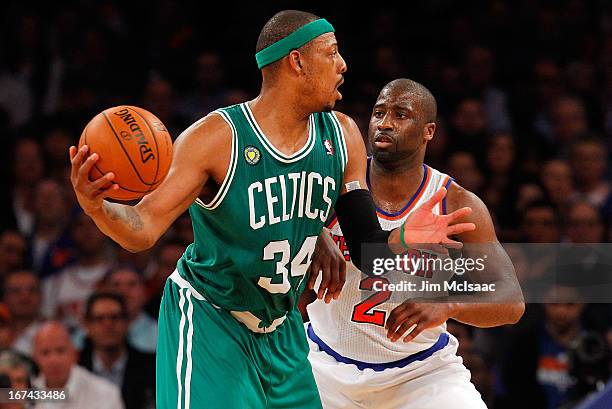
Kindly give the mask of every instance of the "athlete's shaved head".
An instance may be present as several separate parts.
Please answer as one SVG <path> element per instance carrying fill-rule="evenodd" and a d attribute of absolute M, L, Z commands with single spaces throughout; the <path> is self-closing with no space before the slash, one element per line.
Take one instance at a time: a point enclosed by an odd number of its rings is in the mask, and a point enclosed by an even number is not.
<path fill-rule="evenodd" d="M 427 143 L 433 139 L 435 133 L 437 109 L 435 98 L 426 87 L 410 79 L 401 78 L 390 82 L 380 91 L 370 119 L 368 138 L 371 145 L 374 159 L 377 164 L 388 169 L 400 168 L 416 161 L 422 163 Z"/>
<path fill-rule="evenodd" d="M 419 83 L 409 79 L 401 78 L 392 81 L 385 85 L 381 91 L 381 95 L 386 92 L 391 92 L 396 95 L 402 94 L 407 95 L 412 94 L 417 96 L 417 100 L 421 102 L 421 113 L 423 122 L 426 123 L 435 122 L 437 115 L 437 104 L 435 99 L 431 92 L 426 87 Z"/>
<path fill-rule="evenodd" d="M 274 15 L 263 27 L 258 38 L 256 48 L 256 52 L 258 52 L 292 33 L 301 27 L 311 22 L 321 18 L 311 13 L 295 10 L 284 10 Z"/>

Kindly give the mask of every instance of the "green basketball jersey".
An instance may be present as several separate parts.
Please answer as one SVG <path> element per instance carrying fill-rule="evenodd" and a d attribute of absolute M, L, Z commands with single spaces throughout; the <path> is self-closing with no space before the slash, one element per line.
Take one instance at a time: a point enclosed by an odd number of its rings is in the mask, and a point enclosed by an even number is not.
<path fill-rule="evenodd" d="M 213 304 L 231 311 L 245 311 L 255 316 L 259 327 L 268 327 L 273 321 L 281 318 L 294 308 L 307 280 L 306 275 L 318 236 L 326 219 L 338 198 L 347 161 L 347 152 L 340 124 L 334 113 L 313 113 L 309 119 L 309 135 L 306 144 L 294 154 L 287 156 L 275 148 L 260 129 L 247 103 L 243 103 L 215 111 L 231 126 L 233 137 L 230 165 L 226 176 L 217 194 L 210 203 L 204 203 L 199 199 L 189 208 L 194 231 L 194 242 L 187 249 L 177 265 L 180 275 Z"/>

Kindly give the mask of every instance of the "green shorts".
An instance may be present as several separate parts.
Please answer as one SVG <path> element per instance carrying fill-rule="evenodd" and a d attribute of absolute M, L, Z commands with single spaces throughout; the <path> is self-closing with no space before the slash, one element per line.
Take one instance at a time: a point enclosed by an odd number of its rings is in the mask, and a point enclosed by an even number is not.
<path fill-rule="evenodd" d="M 287 319 L 275 331 L 268 333 L 254 333 L 225 310 L 213 306 L 194 290 L 168 279 L 165 287 L 160 309 L 158 336 L 156 389 L 158 408 L 167 409 L 221 408 L 225 409 L 322 408 L 321 403 L 308 358 L 308 346 L 301 317 L 297 308 L 287 315 Z"/>

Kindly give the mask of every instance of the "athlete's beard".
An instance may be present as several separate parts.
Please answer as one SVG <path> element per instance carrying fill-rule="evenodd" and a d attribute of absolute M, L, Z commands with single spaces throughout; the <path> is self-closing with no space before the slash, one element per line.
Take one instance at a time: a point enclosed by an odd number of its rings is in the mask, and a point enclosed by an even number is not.
<path fill-rule="evenodd" d="M 392 152 L 386 151 L 373 151 L 373 156 L 376 161 L 382 164 L 391 165 L 397 162 L 399 162 L 406 157 L 405 152 L 393 151 Z M 393 167 L 395 166 L 390 166 Z"/>
<path fill-rule="evenodd" d="M 381 151 L 373 150 L 372 155 L 374 160 L 379 164 L 385 169 L 391 171 L 406 166 L 406 164 L 410 162 L 415 152 L 410 152 L 398 150 L 396 145 L 396 150 L 392 151 Z"/>

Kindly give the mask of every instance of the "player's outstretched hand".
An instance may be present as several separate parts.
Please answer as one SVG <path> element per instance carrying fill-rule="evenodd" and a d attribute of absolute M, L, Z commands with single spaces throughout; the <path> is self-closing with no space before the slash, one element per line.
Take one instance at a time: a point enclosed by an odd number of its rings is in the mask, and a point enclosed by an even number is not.
<path fill-rule="evenodd" d="M 473 210 L 469 207 L 464 207 L 453 212 L 447 215 L 436 215 L 432 211 L 441 201 L 446 195 L 447 191 L 443 186 L 425 203 L 413 211 L 407 218 L 404 224 L 404 240 L 406 243 L 423 244 L 442 244 L 448 247 L 461 247 L 461 243 L 449 238 L 451 236 L 474 230 L 476 227 L 474 223 L 457 223 L 460 219 L 470 214 Z"/>
<path fill-rule="evenodd" d="M 317 291 L 317 299 L 324 299 L 326 304 L 338 298 L 346 280 L 346 262 L 344 257 L 329 233 L 329 229 L 323 228 L 323 229 L 317 240 L 315 249 L 309 269 L 310 276 L 308 283 L 308 288 L 314 290 L 316 280 L 321 273 L 321 282 Z"/>
<path fill-rule="evenodd" d="M 94 153 L 88 156 L 88 146 L 85 145 L 78 149 L 74 146 L 69 147 L 69 153 L 71 164 L 71 180 L 78 202 L 86 214 L 90 214 L 100 209 L 104 199 L 110 191 L 118 189 L 118 185 L 111 182 L 115 176 L 112 172 L 107 173 L 101 177 L 95 180 L 90 180 L 90 173 L 99 157 L 98 153 Z"/>
<path fill-rule="evenodd" d="M 448 303 L 439 303 L 406 301 L 393 309 L 390 314 L 386 322 L 387 336 L 391 341 L 395 342 L 407 332 L 410 328 L 414 326 L 411 332 L 403 338 L 403 342 L 409 342 L 426 329 L 441 325 L 451 317 L 452 309 L 452 305 Z"/>

